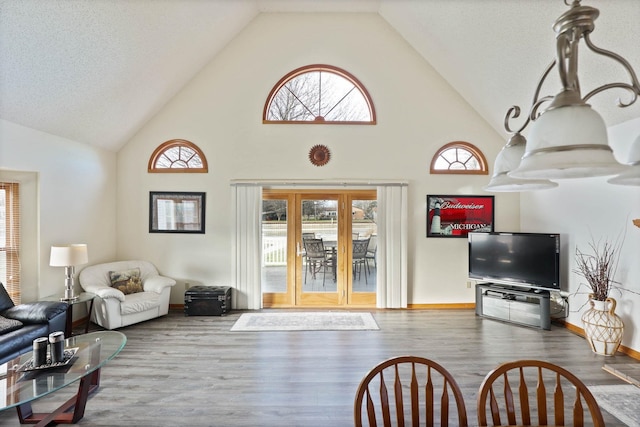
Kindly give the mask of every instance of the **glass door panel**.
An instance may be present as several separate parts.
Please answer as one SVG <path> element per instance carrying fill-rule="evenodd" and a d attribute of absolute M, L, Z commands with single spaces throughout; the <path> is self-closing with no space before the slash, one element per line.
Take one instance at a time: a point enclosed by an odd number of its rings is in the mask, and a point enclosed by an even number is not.
<path fill-rule="evenodd" d="M 319 194 L 301 194 L 299 198 L 299 218 L 301 226 L 301 238 L 298 244 L 298 251 L 301 255 L 302 263 L 301 280 L 298 284 L 300 304 L 321 305 L 329 304 L 334 305 L 338 303 L 338 291 L 339 287 L 337 271 L 338 263 L 338 253 L 337 249 L 339 230 L 338 197 Z"/>
<path fill-rule="evenodd" d="M 377 237 L 376 210 L 377 204 L 376 200 L 352 200 L 352 248 L 353 266 L 352 271 L 354 276 L 352 288 L 354 292 L 376 292 L 376 276 L 377 264 L 376 260 L 377 248 Z"/>
<path fill-rule="evenodd" d="M 375 297 L 377 281 L 377 225 L 376 221 L 377 209 L 377 203 L 374 192 L 353 195 L 351 199 L 351 274 L 349 290 L 349 303 L 357 305 L 375 304 Z"/>
<path fill-rule="evenodd" d="M 289 232 L 290 225 L 288 221 L 289 197 L 285 195 L 281 199 L 263 197 L 262 214 L 262 281 L 263 303 L 268 306 L 275 305 L 293 305 L 293 288 L 288 285 L 292 282 L 289 266 L 290 253 Z"/>

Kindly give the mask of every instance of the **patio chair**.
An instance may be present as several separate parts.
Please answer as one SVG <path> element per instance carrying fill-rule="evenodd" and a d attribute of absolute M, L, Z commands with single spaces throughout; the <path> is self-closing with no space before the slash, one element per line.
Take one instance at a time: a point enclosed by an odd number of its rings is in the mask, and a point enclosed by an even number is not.
<path fill-rule="evenodd" d="M 314 280 L 317 274 L 322 270 L 323 278 L 322 286 L 325 287 L 325 283 L 327 270 L 332 268 L 332 261 L 328 255 L 322 239 L 312 239 L 303 239 L 304 251 L 304 257 L 306 261 L 305 276 L 304 281 L 306 285 L 307 277 L 307 273 L 310 272 Z"/>
<path fill-rule="evenodd" d="M 358 280 L 360 280 L 361 275 L 363 268 L 365 271 L 365 284 L 368 284 L 367 280 L 368 270 L 368 265 L 366 257 L 367 253 L 367 249 L 369 245 L 369 239 L 363 239 L 361 240 L 353 240 L 352 251 L 353 275 L 354 279 L 358 274 Z"/>
<path fill-rule="evenodd" d="M 370 237 L 369 244 L 367 248 L 366 258 L 368 262 L 372 260 L 373 262 L 374 267 L 377 268 L 377 261 L 376 257 L 377 253 L 377 235 L 371 235 Z"/>

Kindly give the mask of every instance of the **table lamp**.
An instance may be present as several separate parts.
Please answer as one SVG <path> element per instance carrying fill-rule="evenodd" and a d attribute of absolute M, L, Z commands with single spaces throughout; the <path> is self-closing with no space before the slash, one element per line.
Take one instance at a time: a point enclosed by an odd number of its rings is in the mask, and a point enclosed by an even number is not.
<path fill-rule="evenodd" d="M 59 267 L 65 267 L 65 288 L 64 297 L 60 299 L 63 301 L 72 301 L 78 298 L 74 294 L 74 282 L 75 266 L 88 263 L 88 259 L 87 244 L 69 244 L 67 245 L 55 245 L 51 247 L 50 262 L 50 266 Z"/>

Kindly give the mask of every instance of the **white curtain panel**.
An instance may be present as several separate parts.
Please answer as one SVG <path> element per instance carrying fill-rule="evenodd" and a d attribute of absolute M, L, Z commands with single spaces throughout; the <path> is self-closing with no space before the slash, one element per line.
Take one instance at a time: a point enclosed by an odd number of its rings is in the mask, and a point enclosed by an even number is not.
<path fill-rule="evenodd" d="M 262 187 L 254 185 L 243 185 L 237 184 L 232 187 L 232 205 L 234 210 L 233 215 L 234 220 L 232 242 L 232 282 L 235 289 L 235 293 L 232 303 L 234 309 L 262 309 L 261 276 L 261 247 Z"/>
<path fill-rule="evenodd" d="M 407 239 L 408 233 L 407 228 L 408 218 L 407 195 L 407 185 L 398 185 L 377 186 L 377 200 L 378 204 L 377 219 L 378 229 L 377 292 L 376 307 L 381 308 L 407 308 Z"/>

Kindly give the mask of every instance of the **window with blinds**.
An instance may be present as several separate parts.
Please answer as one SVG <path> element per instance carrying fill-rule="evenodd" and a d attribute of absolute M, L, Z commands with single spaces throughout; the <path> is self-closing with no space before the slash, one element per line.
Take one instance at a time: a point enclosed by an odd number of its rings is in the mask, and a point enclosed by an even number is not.
<path fill-rule="evenodd" d="M 19 183 L 0 182 L 0 280 L 15 304 L 21 303 L 20 276 L 20 264 L 19 260 L 20 248 L 20 200 Z"/>

